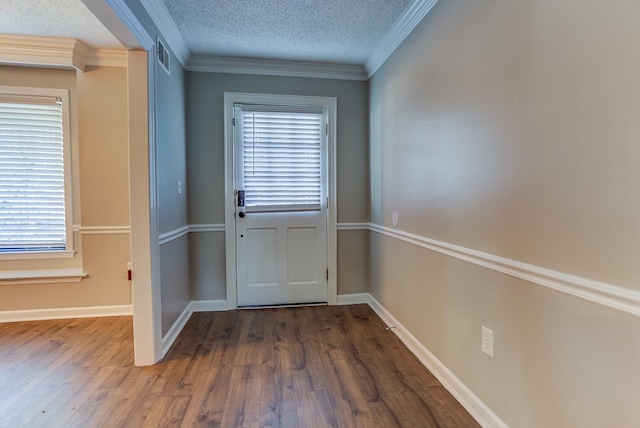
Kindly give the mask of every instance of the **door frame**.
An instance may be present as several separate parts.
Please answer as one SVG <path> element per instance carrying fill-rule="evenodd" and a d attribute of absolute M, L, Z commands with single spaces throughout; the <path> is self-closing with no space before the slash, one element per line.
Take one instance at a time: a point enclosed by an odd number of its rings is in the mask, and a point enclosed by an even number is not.
<path fill-rule="evenodd" d="M 327 140 L 328 183 L 327 194 L 328 198 L 327 215 L 327 264 L 329 272 L 327 286 L 328 305 L 333 305 L 337 303 L 337 191 L 336 183 L 337 98 L 330 97 L 224 92 L 224 137 L 225 145 L 224 149 L 225 175 L 225 241 L 226 263 L 226 309 L 237 309 L 237 285 L 236 240 L 234 179 L 234 143 L 233 124 L 234 104 L 295 105 L 314 105 L 327 108 L 328 131 Z"/>
<path fill-rule="evenodd" d="M 156 96 L 156 39 L 147 30 L 125 0 L 81 0 L 84 4 L 128 50 L 127 73 L 128 94 L 129 182 L 131 260 L 134 271 L 131 288 L 133 311 L 134 360 L 136 366 L 152 365 L 163 359 L 162 346 L 160 264 L 158 236 L 159 220 L 157 173 Z"/>

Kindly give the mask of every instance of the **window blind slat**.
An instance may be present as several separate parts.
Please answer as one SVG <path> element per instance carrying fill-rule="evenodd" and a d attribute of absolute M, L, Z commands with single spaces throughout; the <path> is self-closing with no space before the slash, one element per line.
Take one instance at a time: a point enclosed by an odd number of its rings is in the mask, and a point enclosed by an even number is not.
<path fill-rule="evenodd" d="M 0 251 L 7 251 L 61 248 L 66 247 L 66 232 L 64 180 L 64 151 L 62 117 L 62 106 L 54 100 L 34 98 L 26 98 L 20 102 L 7 102 L 0 99 Z"/>

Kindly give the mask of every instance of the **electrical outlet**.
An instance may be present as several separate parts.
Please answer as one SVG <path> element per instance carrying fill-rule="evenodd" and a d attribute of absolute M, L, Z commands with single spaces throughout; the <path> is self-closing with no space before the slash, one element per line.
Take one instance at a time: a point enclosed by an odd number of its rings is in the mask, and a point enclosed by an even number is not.
<path fill-rule="evenodd" d="M 486 354 L 492 358 L 494 357 L 494 336 L 493 331 L 483 326 L 482 329 L 482 335 L 481 350 Z"/>

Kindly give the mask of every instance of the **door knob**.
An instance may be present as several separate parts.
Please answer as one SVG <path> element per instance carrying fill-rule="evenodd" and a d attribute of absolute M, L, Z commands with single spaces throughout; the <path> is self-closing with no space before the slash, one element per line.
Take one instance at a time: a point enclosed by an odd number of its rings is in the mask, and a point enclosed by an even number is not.
<path fill-rule="evenodd" d="M 240 214 L 238 214 L 240 218 L 244 218 L 246 215 L 246 213 L 242 211 L 240 212 L 238 213 Z"/>

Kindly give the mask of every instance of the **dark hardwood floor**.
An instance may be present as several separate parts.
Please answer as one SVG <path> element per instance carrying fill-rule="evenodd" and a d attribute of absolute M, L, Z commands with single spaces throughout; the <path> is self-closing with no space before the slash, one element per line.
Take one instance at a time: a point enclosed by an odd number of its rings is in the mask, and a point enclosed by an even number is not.
<path fill-rule="evenodd" d="M 479 426 L 470 416 L 366 305 L 248 310 L 194 314 L 163 362 L 151 367 L 133 367 L 132 320 L 126 317 L 11 323 L 0 326 L 0 427 L 130 427 L 209 426 L 232 427 L 472 427 Z"/>

